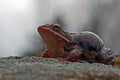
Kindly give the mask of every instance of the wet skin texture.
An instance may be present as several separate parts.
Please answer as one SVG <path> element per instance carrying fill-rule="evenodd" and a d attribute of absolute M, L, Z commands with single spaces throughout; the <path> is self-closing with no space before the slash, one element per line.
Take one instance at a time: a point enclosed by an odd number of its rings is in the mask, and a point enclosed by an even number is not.
<path fill-rule="evenodd" d="M 95 63 L 93 62 L 108 64 L 114 64 L 114 56 L 113 51 L 109 48 L 107 48 L 105 47 L 103 42 L 101 38 L 96 34 L 92 32 L 88 31 L 83 31 L 79 33 L 70 33 L 62 29 L 62 27 L 58 24 L 45 24 L 47 25 L 43 25 L 39 27 L 38 26 L 38 31 L 40 34 L 42 38 L 46 44 L 47 49 L 43 52 L 43 57 L 50 58 L 57 58 L 59 60 L 67 60 L 73 62 L 84 62 Z"/>

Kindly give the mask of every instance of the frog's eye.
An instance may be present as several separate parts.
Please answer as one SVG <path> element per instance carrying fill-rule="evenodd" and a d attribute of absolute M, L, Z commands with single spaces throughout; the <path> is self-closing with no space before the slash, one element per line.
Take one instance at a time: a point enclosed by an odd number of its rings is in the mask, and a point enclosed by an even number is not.
<path fill-rule="evenodd" d="M 61 29 L 59 24 L 53 24 L 52 27 L 53 30 L 58 31 Z"/>

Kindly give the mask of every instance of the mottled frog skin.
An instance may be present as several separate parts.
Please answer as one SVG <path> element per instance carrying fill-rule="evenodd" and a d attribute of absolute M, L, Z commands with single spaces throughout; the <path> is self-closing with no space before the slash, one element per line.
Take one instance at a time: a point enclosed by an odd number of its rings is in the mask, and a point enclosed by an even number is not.
<path fill-rule="evenodd" d="M 43 40 L 46 44 L 46 49 L 43 53 L 43 57 L 50 58 L 57 58 L 59 60 L 67 60 L 73 62 L 83 62 L 94 63 L 94 62 L 106 64 L 112 64 L 112 66 L 115 62 L 115 56 L 113 52 L 110 48 L 105 47 L 103 42 L 101 38 L 96 34 L 92 32 L 88 31 L 84 31 L 77 33 L 72 33 L 68 32 L 63 29 L 62 28 L 59 24 L 45 24 L 47 25 L 43 25 L 38 27 L 38 31 L 40 34 Z"/>

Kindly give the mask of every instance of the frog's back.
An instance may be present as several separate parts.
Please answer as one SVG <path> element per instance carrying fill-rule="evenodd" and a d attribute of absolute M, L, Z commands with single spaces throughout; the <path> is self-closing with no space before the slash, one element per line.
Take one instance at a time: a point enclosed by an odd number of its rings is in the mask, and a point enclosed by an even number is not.
<path fill-rule="evenodd" d="M 80 32 L 80 33 L 75 35 L 73 38 L 73 41 L 74 39 L 77 43 L 78 41 L 78 43 L 81 47 L 86 48 L 90 51 L 99 51 L 101 49 L 103 49 L 101 48 L 105 45 L 104 44 L 101 38 L 96 34 L 92 32 L 88 31 L 82 31 L 84 32 Z"/>

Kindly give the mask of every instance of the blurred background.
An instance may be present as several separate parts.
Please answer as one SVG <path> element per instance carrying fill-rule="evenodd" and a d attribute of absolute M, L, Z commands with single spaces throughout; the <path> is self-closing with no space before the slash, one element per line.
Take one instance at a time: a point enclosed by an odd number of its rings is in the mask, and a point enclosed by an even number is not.
<path fill-rule="evenodd" d="M 37 31 L 37 27 L 44 24 L 60 23 L 67 31 L 74 32 L 79 32 L 84 30 L 88 30 L 94 32 L 100 36 L 103 40 L 105 44 L 105 46 L 109 47 L 113 49 L 115 54 L 120 54 L 120 41 L 119 43 L 120 35 L 120 7 L 120 0 L 0 0 L 0 56 L 18 56 L 33 55 L 37 53 L 38 52 L 43 51 L 45 46 L 40 36 Z"/>

